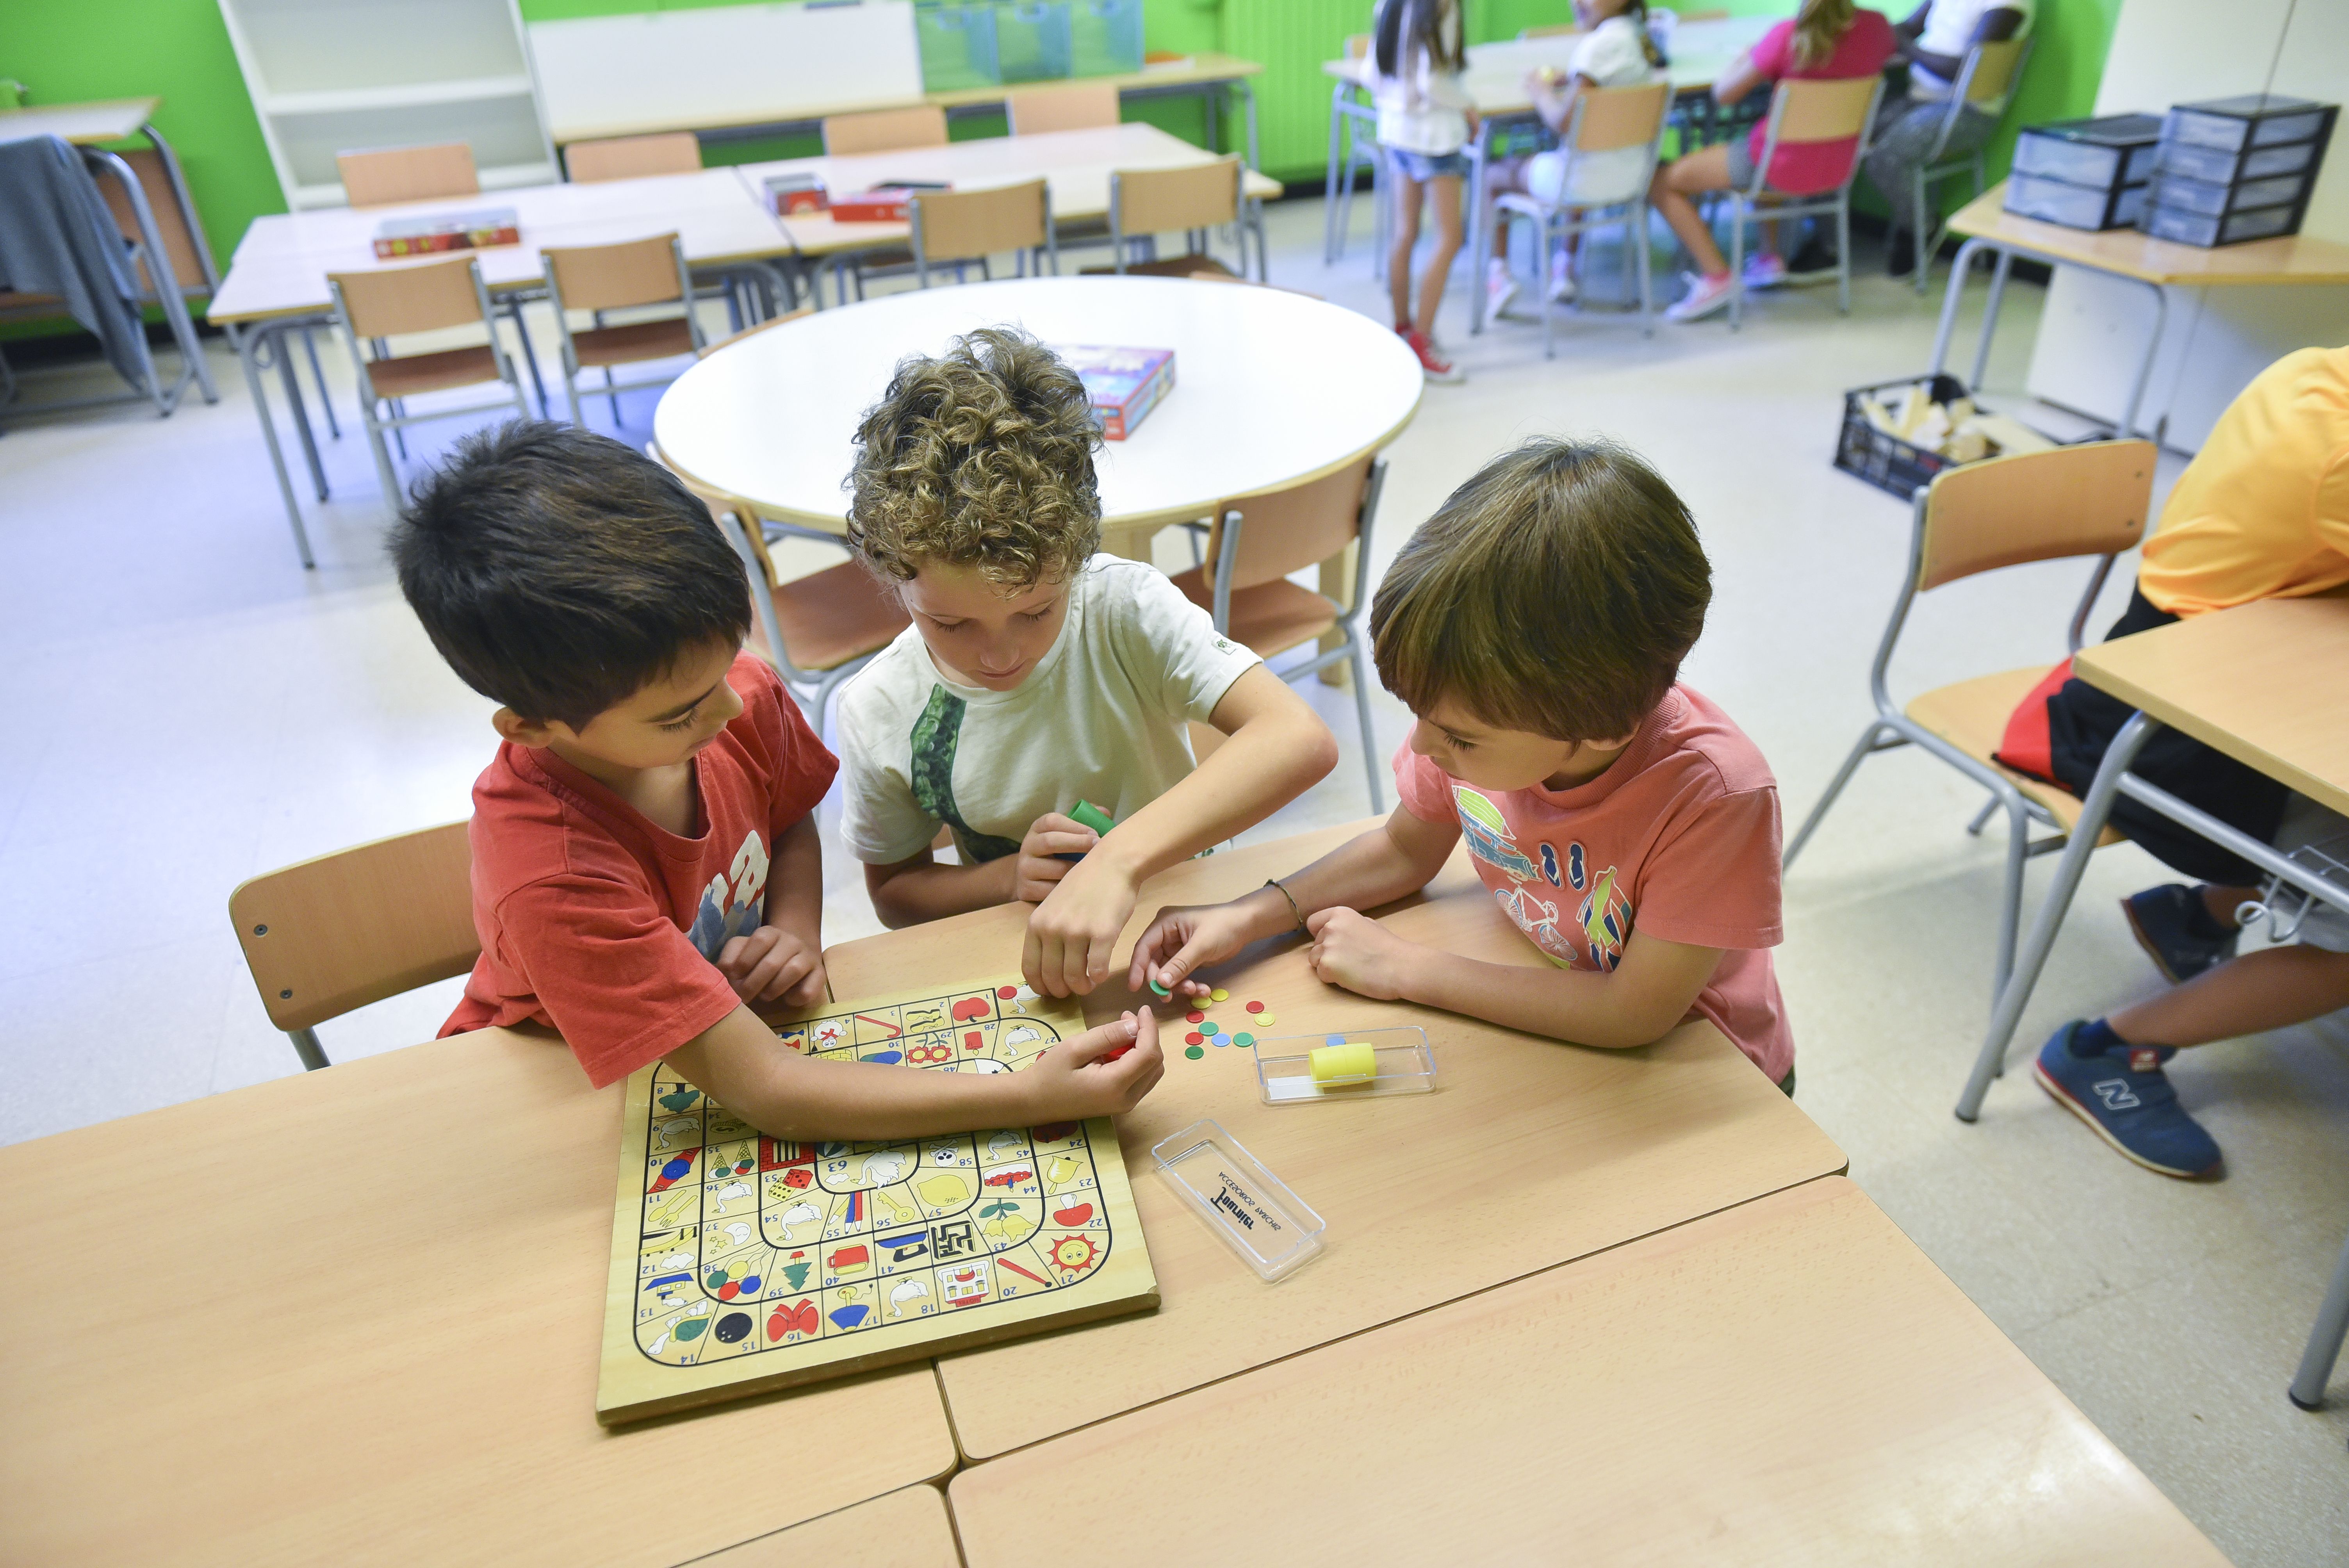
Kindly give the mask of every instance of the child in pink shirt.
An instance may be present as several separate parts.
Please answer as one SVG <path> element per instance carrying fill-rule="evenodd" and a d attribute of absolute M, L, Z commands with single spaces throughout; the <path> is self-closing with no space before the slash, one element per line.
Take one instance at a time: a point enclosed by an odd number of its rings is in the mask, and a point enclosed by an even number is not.
<path fill-rule="evenodd" d="M 1687 509 L 1657 474 L 1630 451 L 1601 442 L 1536 440 L 1495 459 L 1457 490 L 1405 545 L 1377 590 L 1371 619 L 1381 679 L 1411 707 L 1418 721 L 1394 762 L 1402 804 L 1387 821 L 1299 872 L 1226 904 L 1164 910 L 1135 944 L 1129 983 L 1202 994 L 1193 974 L 1254 942 L 1302 928 L 1319 977 L 1373 997 L 1413 1001 L 1588 1047 L 1650 1045 L 1692 1016 L 1712 1021 L 1775 1082 L 1792 1093 L 1794 1046 L 1768 950 L 1781 941 L 1779 809 L 1774 779 L 1758 750 L 1719 707 L 1676 678 L 1710 602 L 1710 570 Z M 1424 887 L 1464 835 L 1480 878 L 1512 922 L 1553 964 L 1550 969 L 1487 964 L 1405 941 L 1361 913 Z"/>

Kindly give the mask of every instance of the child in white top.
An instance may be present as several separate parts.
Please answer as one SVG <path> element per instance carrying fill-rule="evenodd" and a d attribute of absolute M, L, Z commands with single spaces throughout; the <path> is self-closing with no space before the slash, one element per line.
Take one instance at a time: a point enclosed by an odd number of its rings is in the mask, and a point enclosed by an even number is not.
<path fill-rule="evenodd" d="M 1552 131 L 1562 136 L 1568 130 L 1579 94 L 1587 88 L 1636 86 L 1650 82 L 1666 62 L 1647 32 L 1647 0 L 1575 0 L 1574 15 L 1583 32 L 1563 72 L 1549 67 L 1528 74 L 1526 84 L 1537 112 Z M 1636 199 L 1646 154 L 1640 148 L 1627 148 L 1571 158 L 1564 148 L 1506 160 L 1494 168 L 1487 183 L 1491 193 L 1525 192 L 1546 203 L 1569 206 L 1610 204 Z M 1485 282 L 1487 318 L 1498 316 L 1514 298 L 1518 285 L 1509 264 L 1509 212 L 1495 213 L 1494 251 Z M 1562 304 L 1575 295 L 1572 270 L 1575 237 L 1568 236 L 1567 247 L 1550 259 L 1549 299 Z"/>
<path fill-rule="evenodd" d="M 1450 384 L 1464 378 L 1434 345 L 1434 324 L 1452 263 L 1463 241 L 1462 187 L 1470 164 L 1464 150 L 1476 130 L 1478 117 L 1461 78 L 1464 62 L 1460 0 L 1381 0 L 1374 25 L 1371 57 L 1378 139 L 1387 153 L 1395 222 L 1389 271 L 1396 330 L 1416 352 L 1428 380 Z M 1418 240 L 1421 207 L 1432 196 L 1437 229 L 1437 241 L 1422 280 L 1416 314 L 1412 310 L 1411 258 Z"/>

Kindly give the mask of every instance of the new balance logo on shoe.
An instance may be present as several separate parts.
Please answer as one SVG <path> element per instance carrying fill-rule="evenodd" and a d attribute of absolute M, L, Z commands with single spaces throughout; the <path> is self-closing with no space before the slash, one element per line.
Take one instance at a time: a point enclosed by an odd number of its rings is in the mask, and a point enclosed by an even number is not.
<path fill-rule="evenodd" d="M 2128 1058 L 2130 1070 L 2140 1073 L 2151 1072 L 2159 1068 L 2163 1063 L 2160 1047 L 2141 1047 L 2130 1049 Z"/>
<path fill-rule="evenodd" d="M 2091 1086 L 2107 1112 L 2138 1108 L 2142 1103 L 2125 1080 L 2116 1078 L 2098 1081 Z"/>

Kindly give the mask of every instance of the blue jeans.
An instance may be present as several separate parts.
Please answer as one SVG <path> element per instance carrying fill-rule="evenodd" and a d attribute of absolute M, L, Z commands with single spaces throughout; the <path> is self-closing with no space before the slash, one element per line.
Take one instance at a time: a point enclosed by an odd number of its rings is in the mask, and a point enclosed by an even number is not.
<path fill-rule="evenodd" d="M 1465 153 L 1458 150 L 1442 154 L 1428 154 L 1391 148 L 1387 151 L 1392 168 L 1395 173 L 1416 183 L 1424 184 L 1440 176 L 1465 177 L 1469 173 L 1470 162 Z"/>

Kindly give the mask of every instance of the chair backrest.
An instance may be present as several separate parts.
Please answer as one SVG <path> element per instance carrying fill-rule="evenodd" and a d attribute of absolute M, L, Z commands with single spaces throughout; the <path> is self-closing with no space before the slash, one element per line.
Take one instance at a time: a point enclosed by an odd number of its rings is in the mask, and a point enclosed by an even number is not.
<path fill-rule="evenodd" d="M 1177 168 L 1113 170 L 1111 176 L 1111 222 L 1113 232 L 1123 236 L 1137 236 L 1230 224 L 1236 221 L 1239 209 L 1243 176 L 1240 159 L 1236 153 L 1205 163 Z"/>
<path fill-rule="evenodd" d="M 577 183 L 699 171 L 704 166 L 698 139 L 690 130 L 577 142 L 564 148 L 564 164 L 570 179 Z"/>
<path fill-rule="evenodd" d="M 1857 137 L 1868 124 L 1870 108 L 1882 82 L 1880 77 L 1873 75 L 1849 78 L 1782 78 L 1776 85 L 1773 112 L 1779 143 L 1840 140 Z"/>
<path fill-rule="evenodd" d="M 472 152 L 466 142 L 453 142 L 401 148 L 337 153 L 336 163 L 348 204 L 355 208 L 480 193 L 480 186 Z"/>
<path fill-rule="evenodd" d="M 177 198 L 161 151 L 152 148 L 125 150 L 115 154 L 130 168 L 142 191 L 165 253 L 168 268 L 183 292 L 208 291 L 213 273 L 200 239 L 191 230 Z M 99 181 L 98 184 L 125 239 L 138 242 L 141 237 L 129 195 L 114 180 Z M 141 283 L 153 293 L 152 277 L 142 277 Z"/>
<path fill-rule="evenodd" d="M 352 331 L 360 338 L 372 339 L 469 325 L 488 325 L 477 259 L 465 256 L 429 263 L 327 274 L 342 302 Z"/>
<path fill-rule="evenodd" d="M 471 969 L 481 949 L 473 918 L 468 823 L 460 821 L 364 844 L 274 871 L 243 882 L 230 896 L 228 913 L 270 1020 L 282 1031 L 307 1028 L 357 1007 Z"/>
<path fill-rule="evenodd" d="M 1946 470 L 1935 478 L 1922 503 L 1916 589 L 1920 593 L 1988 570 L 2022 563 L 2085 555 L 2109 555 L 2138 543 L 2149 512 L 2157 448 L 2143 439 L 2095 442 L 1984 460 Z"/>
<path fill-rule="evenodd" d="M 974 191 L 923 191 L 916 194 L 912 239 L 917 258 L 926 263 L 970 259 L 1044 245 L 1049 236 L 1047 182 L 1041 178 L 1018 184 Z"/>
<path fill-rule="evenodd" d="M 947 145 L 948 141 L 946 113 L 941 106 L 926 104 L 903 108 L 830 116 L 822 120 L 822 133 L 826 155 L 838 156 Z"/>
<path fill-rule="evenodd" d="M 1521 28 L 1516 37 L 1522 42 L 1537 39 L 1573 36 L 1584 31 L 1578 23 L 1569 21 L 1565 23 L 1536 26 Z"/>
<path fill-rule="evenodd" d="M 1113 82 L 1099 81 L 1074 85 L 1012 91 L 1006 94 L 1006 111 L 1010 133 L 1015 136 L 1115 126 L 1122 121 L 1121 94 Z"/>
<path fill-rule="evenodd" d="M 1356 34 L 1348 36 L 1345 41 L 1345 58 L 1350 61 L 1360 61 L 1370 57 L 1374 41 L 1373 34 Z"/>
<path fill-rule="evenodd" d="M 1660 136 L 1670 108 L 1672 88 L 1668 80 L 1643 85 L 1615 88 L 1588 88 L 1578 94 L 1571 149 L 1578 153 L 1594 153 L 1649 145 Z"/>
<path fill-rule="evenodd" d="M 2002 102 L 2011 91 L 2033 40 L 2026 36 L 1976 44 L 1970 51 L 1965 72 L 1963 100 L 1971 105 L 1987 105 Z"/>
<path fill-rule="evenodd" d="M 798 309 L 747 326 L 719 340 L 707 344 L 697 352 L 697 358 L 706 358 L 719 350 L 784 324 L 813 314 L 813 305 L 803 305 Z M 656 450 L 651 453 L 656 461 L 666 463 Z"/>
<path fill-rule="evenodd" d="M 692 285 L 678 233 L 671 232 L 638 240 L 595 246 L 547 248 L 541 253 L 561 308 L 567 310 L 606 310 L 688 301 Z"/>
<path fill-rule="evenodd" d="M 668 460 L 657 442 L 647 444 L 646 455 L 670 473 L 708 509 L 713 520 L 739 552 L 747 550 L 771 591 L 782 581 L 767 548 L 763 530 L 749 503 L 731 494 L 705 485 L 682 471 Z"/>
<path fill-rule="evenodd" d="M 1280 490 L 1222 501 L 1214 512 L 1206 551 L 1211 572 L 1220 574 L 1228 518 L 1235 512 L 1241 518 L 1237 552 L 1231 565 L 1230 586 L 1234 591 L 1266 583 L 1335 556 L 1358 536 L 1374 456 L 1367 455 L 1326 476 Z"/>

